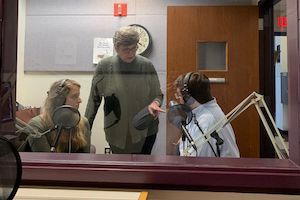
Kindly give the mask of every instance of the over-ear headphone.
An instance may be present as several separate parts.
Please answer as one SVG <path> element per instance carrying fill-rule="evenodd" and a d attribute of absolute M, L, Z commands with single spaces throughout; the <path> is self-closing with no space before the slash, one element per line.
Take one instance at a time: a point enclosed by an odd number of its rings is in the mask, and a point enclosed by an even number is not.
<path fill-rule="evenodd" d="M 56 90 L 57 95 L 54 100 L 54 104 L 56 108 L 57 107 L 61 106 L 65 104 L 66 98 L 64 92 L 62 90 L 64 86 L 65 82 L 69 79 L 63 79 L 58 86 L 57 92 Z"/>
<path fill-rule="evenodd" d="M 192 75 L 193 74 L 195 73 L 193 72 L 189 72 L 184 76 L 183 81 L 183 87 L 181 91 L 181 94 L 185 103 L 186 103 L 190 100 L 191 96 L 191 94 L 189 92 L 189 82 Z"/>

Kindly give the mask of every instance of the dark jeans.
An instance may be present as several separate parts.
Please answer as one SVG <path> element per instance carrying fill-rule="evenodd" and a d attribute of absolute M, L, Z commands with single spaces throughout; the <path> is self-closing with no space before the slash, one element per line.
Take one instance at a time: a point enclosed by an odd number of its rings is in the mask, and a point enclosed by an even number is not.
<path fill-rule="evenodd" d="M 147 137 L 146 138 L 146 139 L 141 152 L 139 153 L 142 154 L 146 154 L 150 155 L 154 144 L 156 139 L 157 134 L 153 134 L 155 135 L 151 135 Z"/>
<path fill-rule="evenodd" d="M 131 138 L 132 137 L 127 137 L 127 141 L 125 149 L 122 149 L 110 144 L 110 147 L 113 154 L 145 154 L 150 155 L 154 144 L 156 139 L 156 134 L 149 136 L 137 143 L 133 144 L 132 145 Z M 137 148 L 142 150 L 139 151 L 133 150 Z"/>

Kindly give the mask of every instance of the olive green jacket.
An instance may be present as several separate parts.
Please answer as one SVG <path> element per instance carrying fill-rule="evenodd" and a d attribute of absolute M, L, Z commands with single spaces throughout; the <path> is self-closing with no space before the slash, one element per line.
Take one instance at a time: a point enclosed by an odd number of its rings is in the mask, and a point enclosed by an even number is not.
<path fill-rule="evenodd" d="M 158 131 L 158 120 L 155 120 L 152 126 L 145 130 L 137 130 L 133 125 L 133 119 L 136 114 L 145 107 L 152 103 L 153 101 L 157 101 L 161 104 L 163 100 L 163 95 L 160 87 L 160 83 L 155 69 L 152 63 L 147 58 L 137 55 L 130 67 L 131 70 L 127 73 L 121 73 L 119 56 L 115 55 L 101 60 L 98 64 L 94 74 L 89 98 L 85 114 L 90 123 L 91 129 L 103 96 L 105 98 L 104 109 L 104 128 L 107 142 L 119 148 L 125 148 L 126 136 L 128 132 L 130 132 L 133 143 L 137 143 L 148 135 L 156 134 Z"/>

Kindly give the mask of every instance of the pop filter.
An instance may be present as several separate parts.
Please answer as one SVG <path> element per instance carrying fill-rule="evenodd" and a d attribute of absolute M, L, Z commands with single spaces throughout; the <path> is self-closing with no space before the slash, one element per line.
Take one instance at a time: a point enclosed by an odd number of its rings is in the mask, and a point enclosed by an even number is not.
<path fill-rule="evenodd" d="M 81 118 L 79 111 L 75 108 L 68 105 L 63 105 L 54 110 L 54 111 L 52 115 L 52 119 L 53 123 L 57 126 L 62 126 L 63 129 L 70 129 L 76 126 L 79 122 Z"/>
<path fill-rule="evenodd" d="M 21 181 L 22 171 L 22 166 L 20 156 L 17 150 L 8 140 L 2 137 L 0 137 L 0 199 L 10 200 L 13 199 L 19 187 Z"/>
<path fill-rule="evenodd" d="M 187 138 L 190 143 L 191 143 L 193 148 L 197 151 L 197 148 L 193 139 L 189 133 L 185 126 L 186 125 L 190 123 L 193 117 L 193 115 L 190 109 L 187 105 L 183 104 L 179 104 L 175 101 L 170 101 L 169 105 L 168 118 L 171 123 L 176 127 L 179 129 L 182 129 L 183 136 L 182 140 L 184 141 L 185 139 L 183 138 Z"/>
<path fill-rule="evenodd" d="M 54 152 L 55 150 L 56 145 L 60 136 L 62 130 L 65 129 L 70 129 L 76 126 L 79 122 L 81 117 L 79 112 L 78 109 L 75 108 L 68 105 L 63 105 L 54 110 L 53 114 L 52 115 L 52 120 L 58 130 L 56 135 L 52 143 L 51 148 L 51 152 Z"/>
<path fill-rule="evenodd" d="M 170 101 L 169 104 L 168 118 L 171 123 L 180 130 L 182 127 L 181 125 L 189 124 L 191 122 L 192 118 L 192 113 L 189 107 L 183 104 L 179 104 L 175 101 Z"/>

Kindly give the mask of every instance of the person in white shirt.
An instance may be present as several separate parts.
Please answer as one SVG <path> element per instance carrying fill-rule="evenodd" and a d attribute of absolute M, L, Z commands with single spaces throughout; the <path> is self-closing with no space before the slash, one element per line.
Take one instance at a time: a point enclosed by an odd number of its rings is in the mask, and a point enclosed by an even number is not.
<path fill-rule="evenodd" d="M 184 104 L 189 107 L 192 113 L 192 120 L 185 126 L 192 140 L 192 143 L 195 142 L 196 149 L 192 148 L 191 141 L 181 139 L 179 145 L 180 156 L 214 157 L 240 157 L 239 149 L 236 143 L 235 134 L 232 127 L 229 123 L 220 130 L 218 129 L 225 123 L 221 123 L 205 136 L 203 136 L 207 131 L 223 118 L 226 116 L 218 104 L 216 98 L 213 97 L 211 92 L 209 78 L 205 75 L 198 72 L 189 72 L 181 75 L 177 78 L 174 84 L 177 90 L 175 97 L 179 100 L 181 104 Z M 216 136 L 210 138 L 212 131 Z M 209 138 L 208 142 L 204 141 Z"/>

